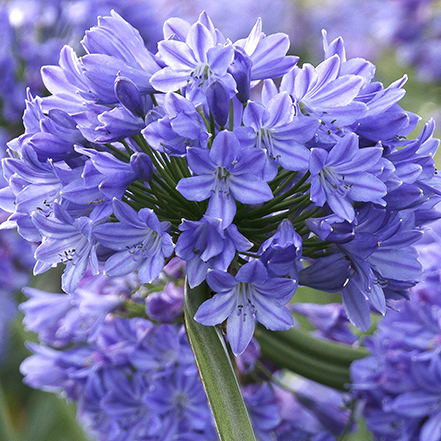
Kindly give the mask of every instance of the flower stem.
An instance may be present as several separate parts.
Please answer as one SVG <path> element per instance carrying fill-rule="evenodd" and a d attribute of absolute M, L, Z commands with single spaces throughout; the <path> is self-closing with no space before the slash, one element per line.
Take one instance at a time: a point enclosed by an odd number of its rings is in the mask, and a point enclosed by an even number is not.
<path fill-rule="evenodd" d="M 349 367 L 339 364 L 335 364 L 331 361 L 319 358 L 303 351 L 282 339 L 277 335 L 281 332 L 268 331 L 260 325 L 254 334 L 259 342 L 264 357 L 270 359 L 281 368 L 285 368 L 312 380 L 339 390 L 346 391 L 350 381 Z"/>
<path fill-rule="evenodd" d="M 243 399 L 220 329 L 216 327 L 204 326 L 196 322 L 193 317 L 202 302 L 209 298 L 209 289 L 205 282 L 192 289 L 186 282 L 184 298 L 184 304 L 185 324 L 187 333 L 213 414 L 219 436 L 221 441 L 256 441 L 249 417 Z"/>

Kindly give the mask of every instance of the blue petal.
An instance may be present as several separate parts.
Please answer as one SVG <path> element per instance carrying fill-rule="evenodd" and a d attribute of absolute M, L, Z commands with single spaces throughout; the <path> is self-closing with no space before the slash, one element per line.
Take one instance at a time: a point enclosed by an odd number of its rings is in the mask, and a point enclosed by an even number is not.
<path fill-rule="evenodd" d="M 347 315 L 352 324 L 353 324 L 363 332 L 368 330 L 370 326 L 370 308 L 364 294 L 351 279 L 342 291 L 343 304 Z"/>
<path fill-rule="evenodd" d="M 186 199 L 194 201 L 202 201 L 208 199 L 212 194 L 212 190 L 215 186 L 215 178 L 214 174 L 212 175 L 205 175 L 195 176 L 187 178 L 182 178 L 177 184 L 176 188 Z"/>
<path fill-rule="evenodd" d="M 127 251 L 121 251 L 116 253 L 107 259 L 104 268 L 104 274 L 112 277 L 116 277 L 126 275 L 138 269 L 142 261 L 132 259 L 131 254 Z"/>
<path fill-rule="evenodd" d="M 174 40 L 164 40 L 158 43 L 158 52 L 166 64 L 172 69 L 178 71 L 183 71 L 187 72 L 187 77 L 197 64 L 194 54 L 186 43 Z M 152 83 L 154 87 L 156 86 Z"/>
<path fill-rule="evenodd" d="M 291 314 L 286 307 L 280 304 L 276 301 L 270 298 L 256 294 L 253 294 L 253 302 L 256 308 L 256 319 L 268 329 L 275 331 L 287 330 L 292 327 L 294 322 Z"/>
<path fill-rule="evenodd" d="M 210 299 L 205 301 L 199 308 L 194 317 L 197 322 L 207 326 L 213 326 L 221 323 L 228 318 L 228 317 L 232 312 L 235 306 L 235 295 L 231 292 L 227 294 L 216 294 Z"/>
<path fill-rule="evenodd" d="M 404 392 L 394 399 L 393 402 L 387 405 L 388 410 L 392 410 L 400 415 L 413 418 L 419 418 L 427 416 L 431 414 L 440 407 L 439 400 L 439 396 L 436 394 L 432 394 L 422 391 L 416 391 L 412 392 Z"/>
<path fill-rule="evenodd" d="M 249 313 L 245 314 L 246 307 L 241 314 L 237 312 L 235 307 L 228 318 L 227 329 L 228 340 L 231 346 L 233 353 L 237 356 L 243 353 L 253 337 L 255 326 L 255 316 Z"/>
<path fill-rule="evenodd" d="M 227 228 L 232 222 L 236 213 L 236 204 L 234 199 L 232 195 L 228 193 L 222 192 L 216 192 L 211 195 L 206 213 L 206 215 L 214 217 L 222 220 L 222 227 Z"/>
<path fill-rule="evenodd" d="M 240 156 L 240 144 L 233 132 L 227 130 L 223 130 L 214 138 L 212 146 L 210 152 L 210 159 L 218 166 L 226 167 L 232 165 L 230 164 Z"/>
<path fill-rule="evenodd" d="M 186 39 L 186 43 L 193 52 L 197 61 L 205 63 L 207 62 L 207 54 L 208 50 L 214 46 L 214 41 L 212 36 L 206 27 L 198 21 L 191 27 L 189 31 Z"/>
<path fill-rule="evenodd" d="M 210 270 L 207 275 L 207 282 L 211 289 L 216 292 L 229 291 L 233 290 L 237 283 L 234 277 L 230 274 L 224 271 L 214 270 Z"/>
<path fill-rule="evenodd" d="M 273 195 L 271 190 L 267 183 L 263 181 L 260 177 L 250 174 L 245 174 L 237 176 L 233 175 L 229 177 L 229 188 L 231 193 L 235 199 L 243 203 L 250 204 L 265 202 L 273 198 Z"/>
<path fill-rule="evenodd" d="M 263 284 L 268 277 L 268 273 L 263 263 L 259 260 L 252 260 L 241 267 L 238 272 L 236 276 L 236 280 L 240 282 L 248 283 L 253 284 Z"/>

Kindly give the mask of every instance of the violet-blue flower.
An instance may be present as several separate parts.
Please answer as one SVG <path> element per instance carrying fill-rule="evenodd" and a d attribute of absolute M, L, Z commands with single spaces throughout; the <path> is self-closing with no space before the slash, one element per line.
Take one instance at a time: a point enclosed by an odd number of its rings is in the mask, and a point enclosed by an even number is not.
<path fill-rule="evenodd" d="M 270 330 L 280 330 L 289 329 L 293 324 L 293 318 L 285 305 L 293 296 L 297 287 L 297 282 L 291 279 L 281 278 L 269 278 L 263 263 L 258 260 L 252 260 L 241 267 L 236 276 L 217 270 L 210 271 L 207 276 L 207 282 L 216 294 L 202 304 L 195 315 L 195 320 L 204 325 L 212 326 L 221 323 L 228 318 L 227 333 L 232 350 L 235 355 L 240 355 L 247 347 L 253 335 L 256 321 L 260 322 Z"/>
<path fill-rule="evenodd" d="M 248 103 L 243 115 L 244 127 L 238 128 L 236 132 L 240 138 L 250 137 L 251 145 L 264 150 L 266 154 L 266 162 L 264 172 L 264 179 L 269 180 L 273 179 L 277 173 L 277 164 L 287 170 L 300 171 L 307 171 L 310 152 L 305 145 L 314 135 L 319 126 L 318 122 L 310 118 L 300 118 L 296 116 L 292 100 L 286 92 L 276 94 L 271 90 L 276 86 L 271 86 L 265 81 L 264 90 L 264 105 L 253 101 Z"/>
<path fill-rule="evenodd" d="M 387 194 L 386 185 L 370 171 L 375 168 L 382 154 L 381 148 L 372 147 L 360 149 L 358 145 L 358 138 L 352 134 L 340 139 L 329 152 L 324 149 L 312 149 L 309 168 L 311 173 L 311 200 L 321 207 L 326 201 L 335 214 L 352 223 L 355 217 L 355 213 L 352 203 L 356 201 L 372 202 L 381 205 L 385 205 L 385 201 L 381 198 Z"/>
<path fill-rule="evenodd" d="M 218 35 L 202 23 L 202 15 L 198 21 L 190 27 L 184 41 L 164 40 L 159 43 L 158 55 L 168 66 L 153 75 L 150 81 L 154 88 L 163 92 L 175 91 L 185 87 L 186 97 L 197 105 L 205 102 L 204 93 L 209 84 L 216 79 L 222 82 L 232 96 L 236 90 L 236 85 L 232 75 L 227 72 L 228 68 L 234 57 L 234 50 L 231 42 L 218 42 Z"/>
<path fill-rule="evenodd" d="M 235 225 L 231 224 L 225 228 L 222 224 L 222 219 L 206 215 L 199 221 L 185 221 L 178 227 L 182 232 L 176 244 L 176 254 L 187 262 L 186 267 L 186 273 L 190 287 L 198 286 L 206 278 L 207 272 L 210 268 L 226 271 L 236 255 L 236 251 L 241 252 L 247 251 L 252 247 L 252 243 L 239 233 Z"/>
<path fill-rule="evenodd" d="M 98 225 L 93 230 L 94 237 L 103 245 L 117 252 L 106 260 L 104 268 L 105 273 L 110 276 L 125 275 L 137 270 L 140 280 L 144 283 L 149 283 L 156 279 L 164 266 L 164 259 L 171 256 L 173 249 L 173 244 L 168 231 L 168 223 L 160 223 L 153 211 L 149 209 L 142 209 L 138 213 L 126 203 L 113 199 L 113 211 L 119 222 L 114 222 Z"/>
<path fill-rule="evenodd" d="M 189 166 L 197 176 L 181 179 L 176 189 L 190 200 L 201 201 L 209 199 L 208 208 L 206 214 L 210 216 L 222 219 L 224 228 L 231 224 L 236 212 L 236 200 L 248 204 L 255 204 L 270 200 L 273 196 L 271 190 L 266 182 L 256 174 L 256 170 L 262 170 L 264 162 L 263 152 L 259 150 L 244 150 L 234 134 L 225 130 L 217 135 L 210 150 L 206 149 L 189 148 L 187 154 Z"/>
<path fill-rule="evenodd" d="M 35 256 L 37 262 L 34 268 L 34 274 L 38 274 L 61 262 L 66 265 L 62 280 L 62 286 L 65 291 L 69 293 L 75 290 L 86 271 L 89 261 L 94 274 L 99 274 L 98 262 L 96 254 L 96 246 L 92 234 L 92 220 L 87 217 L 81 217 L 77 219 L 73 219 L 60 205 L 54 203 L 54 213 L 55 217 L 46 217 L 37 211 L 34 212 L 32 218 L 36 227 L 45 238 L 35 251 Z"/>

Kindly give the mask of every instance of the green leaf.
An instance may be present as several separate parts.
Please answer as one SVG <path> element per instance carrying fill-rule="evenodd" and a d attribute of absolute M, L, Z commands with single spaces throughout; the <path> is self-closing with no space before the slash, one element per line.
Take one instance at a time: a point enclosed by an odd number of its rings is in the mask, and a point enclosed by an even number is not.
<path fill-rule="evenodd" d="M 224 340 L 218 327 L 203 326 L 192 318 L 203 301 L 209 298 L 209 289 L 205 282 L 194 288 L 190 288 L 187 282 L 185 288 L 184 305 L 185 321 L 187 333 L 213 414 L 218 432 L 221 441 L 256 441 L 251 424 Z"/>

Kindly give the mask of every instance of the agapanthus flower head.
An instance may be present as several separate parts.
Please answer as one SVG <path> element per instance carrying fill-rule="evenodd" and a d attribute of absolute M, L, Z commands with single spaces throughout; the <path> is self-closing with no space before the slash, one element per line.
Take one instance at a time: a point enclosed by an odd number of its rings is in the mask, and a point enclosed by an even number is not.
<path fill-rule="evenodd" d="M 163 287 L 162 269 L 176 255 L 184 261 L 190 290 L 206 281 L 213 292 L 200 307 L 195 319 L 210 327 L 227 321 L 227 334 L 234 353 L 241 354 L 251 341 L 257 321 L 272 330 L 288 329 L 294 323 L 287 307 L 299 284 L 341 294 L 348 319 L 363 331 L 369 327 L 371 307 L 383 315 L 393 299 L 408 296 L 408 289 L 418 281 L 421 269 L 414 246 L 425 223 L 437 216 L 435 206 L 441 195 L 433 157 L 439 142 L 433 138 L 434 122 L 429 122 L 416 141 L 404 139 L 416 126 L 419 117 L 400 108 L 406 76 L 387 87 L 373 80 L 375 66 L 365 59 L 347 59 L 342 38 L 329 41 L 323 32 L 324 60 L 316 67 L 310 64 L 297 67 L 298 57 L 287 54 L 291 42 L 285 33 L 265 35 L 259 18 L 246 37 L 236 41 L 227 39 L 203 11 L 194 24 L 175 16 L 164 23 L 164 36 L 155 55 L 146 48 L 138 31 L 115 11 L 100 17 L 81 42 L 86 54 L 79 57 L 68 45 L 61 49 L 58 66 L 44 66 L 42 76 L 50 95 L 43 98 L 28 95 L 24 134 L 9 143 L 10 155 L 2 162 L 8 189 L 0 193 L 0 204 L 11 213 L 3 227 L 17 226 L 24 238 L 37 242 L 35 273 L 39 274 L 60 263 L 64 264 L 63 289 L 73 294 L 87 270 L 113 278 L 135 273 L 142 283 Z M 162 307 L 175 299 L 165 297 L 148 302 L 159 320 L 174 320 L 163 314 Z"/>

